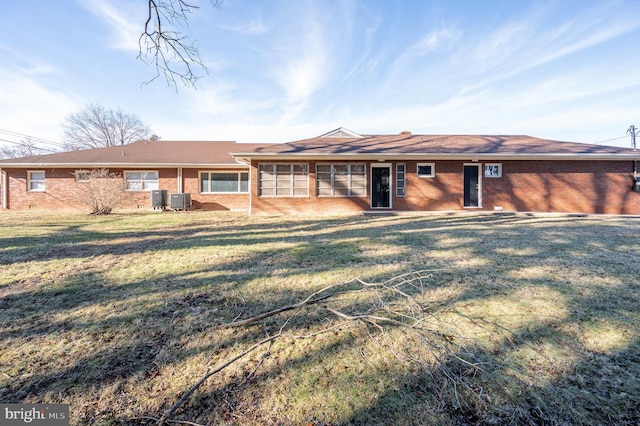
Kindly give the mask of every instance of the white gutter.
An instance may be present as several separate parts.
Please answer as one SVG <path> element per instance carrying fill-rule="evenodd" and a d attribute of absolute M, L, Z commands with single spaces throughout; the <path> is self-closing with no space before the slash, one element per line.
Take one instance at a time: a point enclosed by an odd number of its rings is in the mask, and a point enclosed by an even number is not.
<path fill-rule="evenodd" d="M 206 168 L 210 167 L 231 168 L 236 168 L 245 169 L 247 165 L 236 162 L 234 163 L 188 163 L 184 164 L 166 163 L 16 163 L 0 163 L 4 168 L 19 168 L 28 167 L 51 168 L 121 168 L 125 169 L 138 168 Z"/>
<path fill-rule="evenodd" d="M 397 153 L 363 154 L 353 153 L 307 154 L 303 153 L 291 154 L 283 153 L 279 154 L 269 153 L 231 153 L 231 155 L 239 155 L 238 161 L 263 160 L 271 160 L 275 161 L 286 160 L 337 160 L 341 159 L 348 160 L 420 160 L 424 159 L 443 160 L 522 160 L 545 160 L 552 161 L 575 160 L 600 160 L 623 161 L 640 160 L 640 152 L 638 153 L 607 153 L 595 154 L 589 153 L 585 154 L 563 153 L 547 154 L 495 153 L 461 153 L 457 154 L 423 153 Z"/>

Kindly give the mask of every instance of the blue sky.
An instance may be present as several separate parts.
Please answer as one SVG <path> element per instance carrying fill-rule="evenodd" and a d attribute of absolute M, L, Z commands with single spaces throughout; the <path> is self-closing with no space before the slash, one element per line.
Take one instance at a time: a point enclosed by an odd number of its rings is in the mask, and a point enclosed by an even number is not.
<path fill-rule="evenodd" d="M 544 138 L 630 147 L 626 131 L 631 124 L 640 125 L 640 0 L 619 1 L 559 0 L 554 1 L 482 0 L 383 0 L 225 0 L 221 8 L 212 8 L 206 0 L 192 0 L 202 8 L 190 16 L 189 27 L 180 29 L 200 45 L 200 53 L 209 71 L 198 81 L 196 90 L 179 87 L 177 91 L 159 79 L 147 85 L 141 84 L 155 76 L 155 70 L 137 59 L 139 37 L 145 18 L 146 0 L 2 0 L 0 22 L 0 129 L 60 142 L 62 120 L 91 102 L 136 114 L 165 140 L 236 140 L 240 142 L 282 142 L 316 136 L 341 126 L 362 134 L 393 133 L 408 130 L 416 134 L 525 134 Z M 5 132 L 0 139 L 16 140 Z"/>

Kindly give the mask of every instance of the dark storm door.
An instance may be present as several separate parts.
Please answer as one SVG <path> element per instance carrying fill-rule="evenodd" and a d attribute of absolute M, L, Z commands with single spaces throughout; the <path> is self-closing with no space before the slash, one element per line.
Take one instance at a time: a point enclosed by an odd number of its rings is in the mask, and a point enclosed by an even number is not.
<path fill-rule="evenodd" d="M 371 175 L 371 206 L 374 208 L 390 208 L 390 168 L 386 167 L 373 167 Z"/>
<path fill-rule="evenodd" d="M 469 166 L 465 165 L 463 170 L 464 180 L 464 207 L 479 207 L 479 167 L 474 165 Z"/>

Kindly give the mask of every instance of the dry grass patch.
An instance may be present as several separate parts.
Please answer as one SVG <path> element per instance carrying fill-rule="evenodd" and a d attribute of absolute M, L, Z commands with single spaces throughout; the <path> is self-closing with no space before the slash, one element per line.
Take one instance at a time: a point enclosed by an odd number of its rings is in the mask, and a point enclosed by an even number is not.
<path fill-rule="evenodd" d="M 260 348 L 204 382 L 172 418 L 200 424 L 401 424 L 637 424 L 640 420 L 640 264 L 640 221 L 632 218 L 501 215 L 383 216 L 254 218 L 236 214 L 196 212 L 181 213 L 121 213 L 105 217 L 2 213 L 0 217 L 0 402 L 62 402 L 71 404 L 72 424 L 152 424 L 211 368 L 219 365 L 285 326 L 286 336 Z M 385 325 L 381 328 L 365 321 L 347 321 L 335 328 L 340 320 L 321 304 L 269 318 L 246 327 L 222 328 L 217 326 L 297 302 L 323 287 L 357 278 L 376 284 L 406 273 L 426 270 L 419 286 L 401 287 L 424 308 L 420 334 L 413 327 Z M 329 306 L 355 315 L 380 302 L 368 292 L 332 298 Z M 400 320 L 409 307 L 400 299 L 387 299 L 380 313 Z"/>

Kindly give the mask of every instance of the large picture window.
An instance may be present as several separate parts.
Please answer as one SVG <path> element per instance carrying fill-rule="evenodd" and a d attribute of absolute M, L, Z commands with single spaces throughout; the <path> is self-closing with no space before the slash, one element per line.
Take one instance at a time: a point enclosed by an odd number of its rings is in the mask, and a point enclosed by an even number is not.
<path fill-rule="evenodd" d="M 249 173 L 247 172 L 200 172 L 200 193 L 248 193 L 249 189 L 248 179 Z"/>
<path fill-rule="evenodd" d="M 344 197 L 357 196 L 366 196 L 366 168 L 364 164 L 318 164 L 316 171 L 317 192 L 318 196 L 340 196 Z"/>
<path fill-rule="evenodd" d="M 45 171 L 28 171 L 28 191 L 33 192 L 45 192 L 46 188 L 45 181 Z"/>
<path fill-rule="evenodd" d="M 308 175 L 308 164 L 263 164 L 259 166 L 259 195 L 269 197 L 303 197 L 308 196 L 309 192 Z"/>
<path fill-rule="evenodd" d="M 159 175 L 158 171 L 125 171 L 125 185 L 127 191 L 149 191 L 159 189 Z"/>

